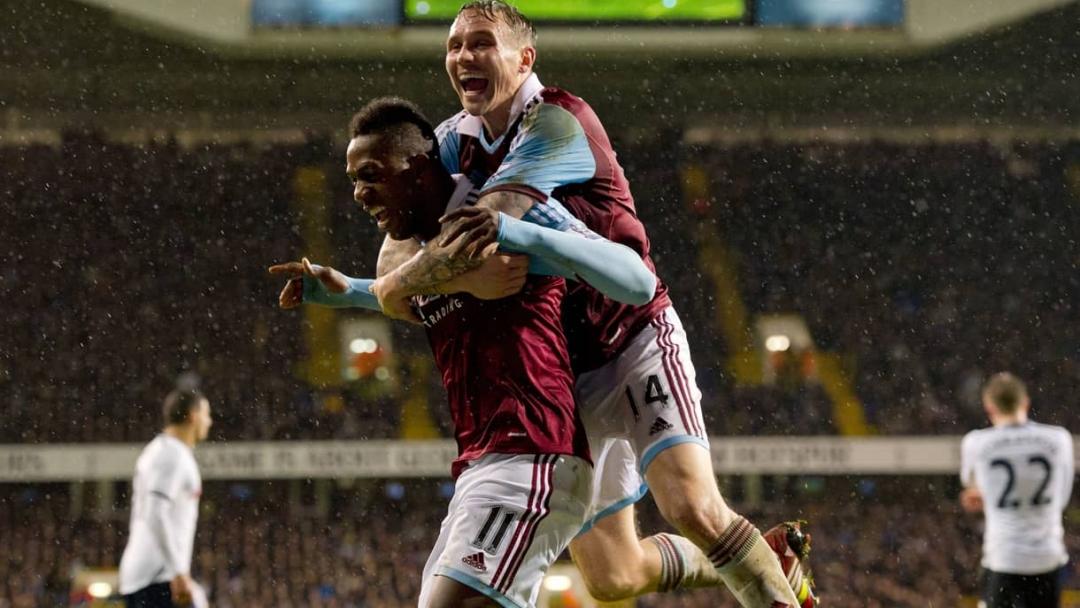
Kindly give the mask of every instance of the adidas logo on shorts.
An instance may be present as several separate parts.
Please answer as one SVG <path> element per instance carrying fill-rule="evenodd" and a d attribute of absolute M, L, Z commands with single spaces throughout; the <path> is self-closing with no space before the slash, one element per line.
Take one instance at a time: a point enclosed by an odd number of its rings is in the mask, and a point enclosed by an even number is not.
<path fill-rule="evenodd" d="M 463 563 L 481 572 L 486 572 L 486 566 L 483 552 L 479 552 L 474 554 L 468 555 L 462 558 Z"/>
<path fill-rule="evenodd" d="M 674 428 L 672 424 L 671 424 L 661 417 L 657 417 L 651 426 L 648 434 L 651 436 Z"/>

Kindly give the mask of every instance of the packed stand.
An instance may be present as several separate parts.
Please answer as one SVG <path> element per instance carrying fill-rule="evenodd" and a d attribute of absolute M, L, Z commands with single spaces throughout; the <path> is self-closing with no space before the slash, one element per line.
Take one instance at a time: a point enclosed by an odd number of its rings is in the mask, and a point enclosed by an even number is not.
<path fill-rule="evenodd" d="M 329 145 L 317 142 L 269 147 L 215 144 L 183 150 L 173 142 L 132 145 L 106 142 L 92 133 L 71 133 L 61 146 L 0 147 L 0 205 L 7 220 L 0 222 L 0 249 L 10 262 L 2 272 L 11 297 L 0 327 L 0 411 L 7 422 L 0 431 L 0 442 L 144 441 L 160 426 L 160 400 L 176 380 L 200 383 L 215 408 L 215 437 L 235 440 L 394 436 L 398 405 L 345 392 L 338 399 L 302 380 L 296 370 L 304 355 L 302 315 L 278 311 L 276 303 L 280 282 L 267 276 L 267 266 L 301 254 L 298 211 L 292 204 L 291 178 L 297 167 L 315 164 L 339 172 L 338 163 L 330 163 Z M 323 407 L 344 400 L 346 408 Z"/>
<path fill-rule="evenodd" d="M 310 482 L 205 483 L 192 574 L 205 585 L 216 608 L 245 608 L 257 606 L 394 607 L 416 604 L 420 574 L 445 511 L 450 484 L 439 481 L 357 480 L 353 486 L 330 488 L 327 501 L 317 500 Z M 938 478 L 886 478 L 848 479 L 791 478 L 768 490 L 762 505 L 734 499 L 735 507 L 762 524 L 793 516 L 787 503 L 769 500 L 769 492 L 800 493 L 799 504 L 805 505 L 797 515 L 812 520 L 813 564 L 817 586 L 829 604 L 854 608 L 948 606 L 976 590 L 981 525 L 978 518 L 962 514 L 955 501 L 955 480 Z M 21 547 L 0 556 L 0 608 L 67 604 L 72 572 L 79 567 L 109 568 L 117 565 L 127 535 L 126 493 L 117 492 L 112 513 L 97 512 L 89 497 L 80 509 L 73 507 L 67 484 L 42 484 L 0 487 L 0 537 L 8 547 Z M 652 595 L 639 600 L 638 606 L 652 608 L 736 606 L 724 592 L 697 590 L 673 596 Z M 665 529 L 649 499 L 640 503 L 642 528 L 647 533 Z M 1073 562 L 1066 577 L 1066 589 L 1080 585 L 1080 566 Z M 1072 532 L 1066 536 L 1071 554 L 1080 552 L 1080 537 Z"/>
<path fill-rule="evenodd" d="M 311 386 L 299 371 L 306 352 L 302 314 L 276 309 L 280 280 L 267 276 L 267 266 L 305 254 L 303 221 L 292 180 L 298 168 L 313 166 L 324 170 L 327 211 L 323 233 L 332 257 L 322 260 L 358 276 L 372 274 L 382 236 L 352 200 L 352 188 L 341 170 L 340 151 L 318 136 L 298 144 L 211 144 L 181 147 L 174 139 L 137 145 L 106 140 L 95 132 L 65 132 L 61 146 L 31 145 L 0 147 L 0 208 L 10 221 L 0 222 L 0 251 L 11 261 L 1 273 L 12 295 L 0 327 L 0 411 L 7 422 L 0 431 L 0 442 L 145 441 L 158 429 L 160 400 L 174 382 L 198 382 L 211 399 L 216 422 L 211 439 L 228 440 L 396 437 L 401 395 L 420 385 L 443 436 L 449 436 L 449 415 L 437 373 L 407 362 L 429 354 L 423 332 L 401 323 L 392 324 L 401 390 L 384 394 L 351 385 L 343 388 Z M 711 291 L 695 271 L 693 245 L 679 234 L 682 210 L 672 162 L 674 152 L 631 139 L 618 145 L 629 151 L 627 165 L 656 245 L 656 256 L 689 328 L 710 322 L 687 317 Z M 710 368 L 708 338 L 703 337 L 699 366 Z"/>
<path fill-rule="evenodd" d="M 641 139 L 625 134 L 614 138 L 653 243 L 653 257 L 688 331 L 711 434 L 834 434 L 830 400 L 815 382 L 738 387 L 726 372 L 730 355 L 718 327 L 716 293 L 694 234 L 711 224 L 736 256 L 742 296 L 752 313 L 798 312 L 806 319 L 818 348 L 844 355 L 871 423 L 886 434 L 959 433 L 984 423 L 977 397 L 980 381 L 992 372 L 1008 368 L 1030 382 L 1037 419 L 1060 423 L 1080 385 L 1077 328 L 1068 315 L 1079 292 L 1073 266 L 1080 248 L 1071 237 L 1077 221 L 1077 146 L 994 147 L 986 143 L 918 144 L 744 144 L 679 151 L 675 133 Z M 395 437 L 402 394 L 312 386 L 299 371 L 306 354 L 303 315 L 276 310 L 280 281 L 266 276 L 267 265 L 306 254 L 292 180 L 297 167 L 318 166 L 327 175 L 325 232 L 332 262 L 353 275 L 371 274 L 381 238 L 369 219 L 357 212 L 336 148 L 320 138 L 297 144 L 215 144 L 182 148 L 172 141 L 127 145 L 82 132 L 66 134 L 60 147 L 29 145 L 0 148 L 0 205 L 10 221 L 0 222 L 0 248 L 11 263 L 1 272 L 13 296 L 1 327 L 5 340 L 0 352 L 0 442 L 145 441 L 158 425 L 160 398 L 179 375 L 201 383 L 216 408 L 215 440 Z M 421 385 L 444 436 L 450 421 L 436 373 L 410 373 L 401 364 L 402 392 Z M 713 183 L 710 201 L 683 201 L 677 157 L 705 168 Z M 422 331 L 393 323 L 398 362 L 428 356 Z"/>
<path fill-rule="evenodd" d="M 872 424 L 883 432 L 895 434 L 960 433 L 985 423 L 978 395 L 981 382 L 995 371 L 1010 370 L 1027 380 L 1033 392 L 1033 417 L 1046 422 L 1064 424 L 1080 385 L 1080 343 L 1073 305 L 1080 295 L 1080 280 L 1074 270 L 1080 247 L 1074 237 L 1080 221 L 1080 144 L 994 145 L 987 143 L 898 144 L 894 143 L 799 144 L 762 142 L 692 150 L 688 160 L 706 168 L 713 182 L 712 199 L 691 209 L 704 221 L 711 221 L 738 258 L 742 294 L 752 313 L 799 313 L 806 319 L 818 349 L 841 353 L 852 360 L 857 391 Z"/>

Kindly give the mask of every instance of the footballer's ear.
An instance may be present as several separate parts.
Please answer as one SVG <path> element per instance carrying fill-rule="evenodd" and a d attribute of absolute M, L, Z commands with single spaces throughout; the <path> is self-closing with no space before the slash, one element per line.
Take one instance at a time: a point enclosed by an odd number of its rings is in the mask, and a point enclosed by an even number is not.
<path fill-rule="evenodd" d="M 436 152 L 432 151 L 427 151 L 423 152 L 418 152 L 409 156 L 406 160 L 408 167 L 408 172 L 415 175 L 421 174 L 427 171 L 430 167 L 432 163 L 437 163 L 441 164 L 441 160 Z"/>
<path fill-rule="evenodd" d="M 535 63 L 536 57 L 536 50 L 534 46 L 526 45 L 520 49 L 519 73 L 525 74 L 531 72 Z"/>
<path fill-rule="evenodd" d="M 430 155 L 428 152 L 414 152 L 416 153 L 409 154 L 405 160 L 409 168 L 412 169 L 415 167 L 421 166 L 429 159 Z"/>

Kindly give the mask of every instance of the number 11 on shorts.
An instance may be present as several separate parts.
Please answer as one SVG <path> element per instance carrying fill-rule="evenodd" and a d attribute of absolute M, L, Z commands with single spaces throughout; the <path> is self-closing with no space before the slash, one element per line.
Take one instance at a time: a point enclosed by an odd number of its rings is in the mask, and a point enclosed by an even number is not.
<path fill-rule="evenodd" d="M 508 510 L 499 505 L 492 506 L 483 525 L 471 543 L 473 547 L 484 550 L 487 554 L 496 554 L 510 527 L 517 515 L 515 511 Z"/>

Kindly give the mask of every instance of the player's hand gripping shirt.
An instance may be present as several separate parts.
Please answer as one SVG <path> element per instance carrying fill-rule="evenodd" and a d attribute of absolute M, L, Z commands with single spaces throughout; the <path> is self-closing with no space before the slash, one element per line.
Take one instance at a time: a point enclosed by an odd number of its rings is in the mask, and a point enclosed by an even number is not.
<path fill-rule="evenodd" d="M 984 537 L 982 566 L 995 572 L 1015 574 L 1039 574 L 1048 572 L 1065 564 L 1068 558 L 1064 544 L 1062 512 L 1069 501 L 1074 475 L 1074 457 L 1072 437 L 1064 428 L 1029 422 L 1024 424 L 994 427 L 969 432 L 962 441 L 961 480 L 965 486 L 976 486 L 982 495 L 986 522 Z"/>
<path fill-rule="evenodd" d="M 464 174 L 485 193 L 503 190 L 527 195 L 542 203 L 560 201 L 543 207 L 549 215 L 530 219 L 554 227 L 566 221 L 566 209 L 603 238 L 631 247 L 652 270 L 649 241 L 636 212 L 627 181 L 598 117 L 584 101 L 560 89 L 542 86 L 534 74 L 521 86 L 511 108 L 511 127 L 497 140 L 488 142 L 481 119 L 463 111 L 442 123 L 437 130 L 442 161 L 450 172 Z M 563 307 L 563 321 L 576 374 L 594 369 L 613 359 L 621 350 L 626 339 L 636 334 L 670 304 L 666 286 L 658 280 L 653 301 L 640 307 L 615 303 L 584 283 L 570 283 Z"/>
<path fill-rule="evenodd" d="M 451 470 L 456 479 L 468 462 L 488 453 L 519 454 L 565 454 L 590 459 L 587 440 L 574 403 L 572 374 L 559 311 L 567 287 L 563 278 L 530 275 L 520 294 L 496 300 L 482 300 L 467 294 L 418 296 L 413 299 L 427 332 L 432 352 L 446 388 L 459 452 Z M 448 208 L 475 201 L 477 194 L 466 179 L 461 179 Z"/>
<path fill-rule="evenodd" d="M 201 476 L 191 449 L 179 439 L 161 433 L 145 447 L 138 458 L 133 483 L 129 539 L 122 556 L 119 571 L 119 585 L 121 594 L 129 594 L 155 583 L 167 582 L 178 574 L 189 573 L 197 522 L 199 502 L 202 493 Z"/>

